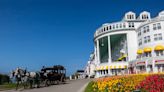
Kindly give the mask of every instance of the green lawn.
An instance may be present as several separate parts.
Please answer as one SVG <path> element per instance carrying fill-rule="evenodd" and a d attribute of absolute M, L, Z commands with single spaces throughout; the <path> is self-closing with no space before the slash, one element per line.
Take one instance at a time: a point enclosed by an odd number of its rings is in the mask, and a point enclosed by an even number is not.
<path fill-rule="evenodd" d="M 93 81 L 92 81 L 86 86 L 88 87 L 86 87 L 84 92 L 94 92 L 92 87 L 93 83 Z"/>
<path fill-rule="evenodd" d="M 9 83 L 10 84 L 5 83 L 7 84 L 0 85 L 0 91 L 5 90 L 15 89 L 16 85 L 17 84 L 13 84 Z"/>

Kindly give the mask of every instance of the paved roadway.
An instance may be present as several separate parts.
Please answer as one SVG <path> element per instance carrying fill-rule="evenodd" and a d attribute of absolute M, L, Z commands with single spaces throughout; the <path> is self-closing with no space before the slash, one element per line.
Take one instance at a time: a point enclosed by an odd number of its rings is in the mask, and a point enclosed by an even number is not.
<path fill-rule="evenodd" d="M 49 87 L 38 88 L 32 89 L 23 90 L 19 89 L 18 91 L 12 90 L 4 91 L 0 91 L 1 92 L 83 92 L 85 88 L 90 80 L 91 79 L 82 79 L 78 80 L 75 80 L 67 81 L 67 83 L 65 84 L 54 85 Z"/>

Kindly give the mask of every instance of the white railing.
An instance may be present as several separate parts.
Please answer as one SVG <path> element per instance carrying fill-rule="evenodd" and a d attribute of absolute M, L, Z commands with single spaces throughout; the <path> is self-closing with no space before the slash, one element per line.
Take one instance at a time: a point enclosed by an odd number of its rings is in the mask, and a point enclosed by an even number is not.
<path fill-rule="evenodd" d="M 96 37 L 102 34 L 106 33 L 111 31 L 118 31 L 118 30 L 127 30 L 127 29 L 134 29 L 135 27 L 129 27 L 129 25 L 128 22 L 124 22 L 124 23 L 122 23 L 122 24 L 125 24 L 125 27 L 123 27 L 123 25 L 122 26 L 121 28 L 120 27 L 116 28 L 116 25 L 114 29 L 108 29 L 108 30 L 104 30 L 104 28 L 106 28 L 107 27 L 107 25 L 106 26 L 103 26 L 97 29 L 94 35 L 94 37 Z M 111 26 L 111 24 L 108 25 Z M 115 24 L 112 24 L 112 25 L 115 25 Z M 121 23 L 120 23 L 121 24 Z"/>

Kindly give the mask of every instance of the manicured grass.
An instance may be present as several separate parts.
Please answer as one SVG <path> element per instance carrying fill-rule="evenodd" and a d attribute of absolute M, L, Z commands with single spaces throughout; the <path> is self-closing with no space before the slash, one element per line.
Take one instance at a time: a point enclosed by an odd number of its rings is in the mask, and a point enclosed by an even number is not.
<path fill-rule="evenodd" d="M 93 89 L 92 84 L 93 86 L 93 81 L 92 81 L 86 86 L 88 87 L 86 87 L 84 92 L 94 92 Z"/>
<path fill-rule="evenodd" d="M 16 85 L 17 84 L 8 83 L 10 84 L 5 83 L 7 84 L 0 85 L 0 91 L 5 90 L 15 89 Z"/>

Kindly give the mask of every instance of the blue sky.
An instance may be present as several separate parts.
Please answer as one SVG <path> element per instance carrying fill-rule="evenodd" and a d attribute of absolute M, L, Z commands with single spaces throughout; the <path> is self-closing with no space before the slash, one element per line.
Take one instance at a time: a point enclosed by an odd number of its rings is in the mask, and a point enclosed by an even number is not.
<path fill-rule="evenodd" d="M 145 10 L 150 12 L 153 17 L 157 15 L 161 10 L 164 10 L 164 1 L 160 0 L 156 1 L 157 0 L 1 0 L 0 3 L 0 72 L 6 73 L 19 66 L 25 68 L 26 66 L 29 71 L 35 71 L 39 70 L 43 65 L 48 66 L 59 64 L 63 65 L 68 69 L 68 74 L 72 74 L 74 72 L 78 69 L 83 69 L 88 59 L 90 54 L 93 50 L 93 35 L 95 31 L 98 27 L 104 23 L 116 21 L 120 21 L 124 15 L 125 12 L 132 11 L 136 12 L 138 16 L 139 13 Z"/>

